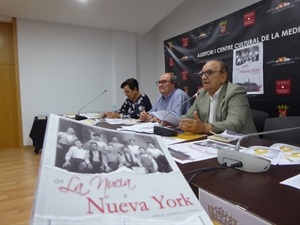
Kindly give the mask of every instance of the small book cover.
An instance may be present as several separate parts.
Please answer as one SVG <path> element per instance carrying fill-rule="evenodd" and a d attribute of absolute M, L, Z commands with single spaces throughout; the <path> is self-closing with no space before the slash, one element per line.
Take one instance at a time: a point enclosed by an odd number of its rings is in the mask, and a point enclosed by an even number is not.
<path fill-rule="evenodd" d="M 268 147 L 264 146 L 252 146 L 248 148 L 242 150 L 242 152 L 259 156 L 260 157 L 270 160 L 272 165 L 295 165 L 300 164 L 300 147 L 295 146 L 282 143 L 276 143 Z"/>
<path fill-rule="evenodd" d="M 196 197 L 174 161 L 160 136 L 112 130 L 86 124 L 67 118 L 51 114 L 48 121 L 41 161 L 30 225 L 80 225 L 84 224 L 97 225 L 129 225 L 154 225 L 203 224 L 208 225 L 212 222 Z"/>

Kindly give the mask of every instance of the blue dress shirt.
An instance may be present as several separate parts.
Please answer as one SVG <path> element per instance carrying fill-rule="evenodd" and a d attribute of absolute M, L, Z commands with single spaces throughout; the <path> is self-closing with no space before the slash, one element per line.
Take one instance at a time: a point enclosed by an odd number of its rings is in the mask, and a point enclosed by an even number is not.
<path fill-rule="evenodd" d="M 184 91 L 178 88 L 175 88 L 169 95 L 165 97 L 162 95 L 158 98 L 156 102 L 150 111 L 151 116 L 151 112 L 155 112 L 157 111 L 164 110 L 167 112 L 173 111 L 169 114 L 171 114 L 177 117 L 187 113 L 187 112 L 190 107 L 190 101 L 188 101 L 189 97 Z M 185 100 L 187 102 L 183 104 L 182 104 Z M 182 105 L 179 107 L 180 103 Z M 171 110 L 175 109 L 174 110 L 174 111 Z"/>

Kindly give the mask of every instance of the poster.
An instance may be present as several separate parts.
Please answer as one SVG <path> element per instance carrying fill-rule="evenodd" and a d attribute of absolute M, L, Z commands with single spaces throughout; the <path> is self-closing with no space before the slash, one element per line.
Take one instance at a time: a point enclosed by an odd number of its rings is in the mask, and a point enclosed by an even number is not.
<path fill-rule="evenodd" d="M 117 131 L 89 125 L 70 119 L 51 114 L 48 120 L 37 186 L 34 206 L 30 225 L 50 225 L 60 224 L 68 225 L 91 224 L 95 225 L 124 224 L 157 224 L 161 225 L 184 224 L 212 224 L 212 223 L 174 161 L 160 137 L 152 135 Z"/>

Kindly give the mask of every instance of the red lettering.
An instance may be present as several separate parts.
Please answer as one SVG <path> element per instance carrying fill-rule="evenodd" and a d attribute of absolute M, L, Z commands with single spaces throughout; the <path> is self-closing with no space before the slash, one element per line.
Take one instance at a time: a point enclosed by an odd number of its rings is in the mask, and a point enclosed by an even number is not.
<path fill-rule="evenodd" d="M 134 190 L 136 186 L 131 184 L 131 180 L 129 179 L 123 180 L 122 178 L 112 181 L 111 181 L 107 178 L 103 178 L 103 180 L 100 176 L 96 176 L 92 178 L 90 182 L 90 185 L 96 184 L 98 190 L 102 189 L 104 194 L 104 197 L 107 198 L 110 196 L 107 194 L 108 190 L 115 188 L 122 188 L 126 187 L 130 190 Z"/>
<path fill-rule="evenodd" d="M 163 207 L 162 201 L 164 197 L 163 194 L 161 197 L 160 195 L 160 200 L 158 200 L 155 196 L 151 196 L 151 198 L 152 198 L 159 204 L 159 208 L 162 209 L 166 207 Z"/>
<path fill-rule="evenodd" d="M 193 203 L 191 202 L 189 197 L 186 198 L 182 193 L 180 195 L 182 200 L 183 200 L 186 206 L 191 205 L 193 205 Z"/>
<path fill-rule="evenodd" d="M 59 189 L 60 191 L 65 193 L 70 192 L 74 192 L 72 193 L 79 194 L 80 196 L 84 196 L 86 195 L 91 191 L 89 190 L 84 191 L 84 189 L 83 191 L 84 185 L 83 183 L 78 183 L 75 181 L 79 181 L 81 180 L 77 177 L 72 177 L 69 182 L 67 186 L 68 187 L 61 187 L 63 186 L 59 187 Z"/>
<path fill-rule="evenodd" d="M 157 197 L 153 196 L 151 196 L 159 205 L 159 209 L 163 209 L 167 207 L 171 208 L 184 206 L 193 205 L 192 201 L 191 203 L 189 196 L 187 199 L 183 194 L 180 194 L 180 197 L 175 199 L 175 200 L 170 198 L 166 200 L 164 200 L 164 196 L 160 196 L 159 200 Z"/>
<path fill-rule="evenodd" d="M 99 198 L 99 204 L 98 204 L 90 198 L 89 197 L 87 198 L 88 204 L 88 209 L 87 213 L 89 214 L 93 214 L 94 213 L 93 208 L 97 210 L 101 213 L 103 214 L 107 213 L 111 214 L 116 213 L 126 213 L 129 211 L 133 211 L 135 212 L 139 210 L 142 211 L 148 211 L 149 209 L 146 204 L 145 202 L 131 202 L 111 203 L 107 203 L 103 202 L 106 200 L 103 198 Z"/>
<path fill-rule="evenodd" d="M 91 204 L 97 208 L 99 212 L 100 211 L 101 213 L 105 213 L 104 211 L 103 204 L 103 200 L 104 199 L 100 198 L 101 204 L 101 206 L 100 206 L 94 202 L 91 198 L 88 197 L 87 199 L 88 201 L 88 212 L 86 213 L 90 214 L 94 214 L 93 213 L 91 209 Z"/>
<path fill-rule="evenodd" d="M 172 199 L 168 199 L 166 202 L 167 205 L 171 208 L 177 207 L 176 206 L 177 204 L 175 203 L 177 202 Z"/>

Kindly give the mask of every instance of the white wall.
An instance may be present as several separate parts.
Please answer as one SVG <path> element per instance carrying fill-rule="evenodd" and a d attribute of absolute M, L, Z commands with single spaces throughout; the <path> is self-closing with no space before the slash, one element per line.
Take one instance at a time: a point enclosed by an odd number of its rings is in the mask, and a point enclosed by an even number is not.
<path fill-rule="evenodd" d="M 159 79 L 159 75 L 163 72 L 157 70 L 157 58 L 156 35 L 156 30 L 151 30 L 153 31 L 149 32 L 141 37 L 138 37 L 137 42 L 137 54 L 139 81 L 140 91 L 147 94 L 153 105 L 158 96 L 158 93 L 155 81 Z"/>
<path fill-rule="evenodd" d="M 23 139 L 24 145 L 28 145 L 32 144 L 29 134 L 32 124 L 34 116 L 41 114 L 58 113 L 76 112 L 104 90 L 107 89 L 107 93 L 86 108 L 83 112 L 100 111 L 104 111 L 111 110 L 113 105 L 121 105 L 125 98 L 119 84 L 129 77 L 137 77 L 136 52 L 136 38 L 134 34 L 124 32 L 103 30 L 49 23 L 18 19 L 17 25 L 18 33 L 19 67 L 21 102 L 23 133 Z"/>
<path fill-rule="evenodd" d="M 144 55 L 141 57 L 145 60 L 149 60 L 149 62 L 144 61 L 139 63 L 139 70 L 142 75 L 140 80 L 140 84 L 144 89 L 145 93 L 152 97 L 154 96 L 158 96 L 158 92 L 155 83 L 159 76 L 161 74 L 165 71 L 164 60 L 164 49 L 163 42 L 168 39 L 201 26 L 215 20 L 239 10 L 260 1 L 261 0 L 186 0 L 181 5 L 168 15 L 155 27 L 145 35 L 139 38 L 139 43 L 144 47 L 139 49 L 139 56 Z M 153 68 L 149 69 L 148 62 Z M 153 63 L 150 59 L 154 59 Z"/>

